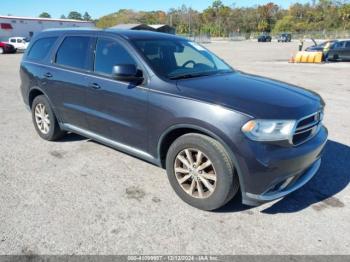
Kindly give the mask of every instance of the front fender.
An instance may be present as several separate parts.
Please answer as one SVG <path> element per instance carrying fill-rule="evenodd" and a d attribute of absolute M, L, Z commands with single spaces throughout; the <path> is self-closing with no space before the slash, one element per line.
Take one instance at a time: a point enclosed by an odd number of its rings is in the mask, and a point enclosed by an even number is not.
<path fill-rule="evenodd" d="M 187 132 L 196 132 L 201 133 L 213 138 L 218 141 L 223 145 L 234 165 L 239 179 L 241 191 L 245 193 L 244 181 L 244 177 L 240 167 L 239 162 L 237 158 L 237 154 L 239 154 L 239 150 L 237 148 L 235 143 L 234 138 L 230 137 L 222 130 L 216 126 L 215 126 L 210 123 L 195 119 L 179 119 L 181 123 L 175 124 L 167 128 L 162 134 L 159 139 L 157 147 L 157 155 L 160 164 L 161 160 L 160 158 L 162 145 L 164 141 L 172 132 L 177 131 L 187 130 Z"/>

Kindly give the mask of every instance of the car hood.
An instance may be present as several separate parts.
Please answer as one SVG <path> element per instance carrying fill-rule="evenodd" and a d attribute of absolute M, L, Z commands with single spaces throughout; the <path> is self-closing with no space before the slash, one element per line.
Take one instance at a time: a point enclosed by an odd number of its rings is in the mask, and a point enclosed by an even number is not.
<path fill-rule="evenodd" d="M 238 111 L 256 118 L 273 119 L 298 119 L 315 112 L 319 110 L 324 106 L 324 102 L 319 95 L 311 91 L 275 80 L 270 79 L 238 72 L 233 73 L 181 80 L 177 82 L 178 87 L 183 96 L 220 105 Z"/>

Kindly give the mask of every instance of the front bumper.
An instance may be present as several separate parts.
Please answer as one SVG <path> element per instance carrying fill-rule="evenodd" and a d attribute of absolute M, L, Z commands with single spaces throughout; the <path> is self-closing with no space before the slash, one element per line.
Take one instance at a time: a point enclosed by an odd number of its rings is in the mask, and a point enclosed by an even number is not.
<path fill-rule="evenodd" d="M 243 152 L 238 161 L 240 166 L 241 175 L 242 203 L 254 206 L 281 198 L 305 185 L 317 172 L 320 166 L 322 153 L 328 137 L 328 130 L 322 126 L 317 135 L 305 143 L 295 147 L 286 147 L 275 145 L 269 145 L 248 141 L 244 147 Z"/>
<path fill-rule="evenodd" d="M 310 180 L 312 179 L 319 169 L 321 163 L 321 159 L 319 159 L 313 163 L 311 167 L 302 174 L 301 174 L 295 178 L 290 176 L 290 181 L 288 178 L 281 183 L 281 187 L 277 188 L 274 190 L 269 190 L 264 193 L 259 195 L 246 192 L 246 196 L 243 201 L 244 204 L 253 206 L 278 199 L 283 197 L 289 194 L 298 189 L 304 185 Z"/>

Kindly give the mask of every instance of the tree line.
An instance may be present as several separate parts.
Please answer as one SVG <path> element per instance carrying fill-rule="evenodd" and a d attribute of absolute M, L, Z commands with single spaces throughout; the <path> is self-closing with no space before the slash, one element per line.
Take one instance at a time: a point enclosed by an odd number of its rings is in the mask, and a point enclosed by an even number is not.
<path fill-rule="evenodd" d="M 171 8 L 168 12 L 160 11 L 137 11 L 126 9 L 121 9 L 117 12 L 106 15 L 96 20 L 96 26 L 102 28 L 107 28 L 122 23 L 166 24 L 168 24 L 175 27 L 178 34 L 209 34 L 212 36 L 228 36 L 233 33 L 268 32 L 276 33 L 279 32 L 297 32 L 331 30 L 350 30 L 350 5 L 349 0 L 313 0 L 308 3 L 303 4 L 299 3 L 292 4 L 289 8 L 285 9 L 272 2 L 264 5 L 259 5 L 252 7 L 236 7 L 234 4 L 229 6 L 224 4 L 219 0 L 214 0 L 212 5 L 200 12 L 184 5 L 178 8 Z M 83 16 L 77 12 L 70 12 L 67 18 L 82 20 L 92 20 L 87 11 Z"/>
<path fill-rule="evenodd" d="M 87 21 L 92 21 L 92 18 L 88 12 L 86 12 L 83 14 L 80 13 L 76 11 L 71 11 L 67 16 L 63 15 L 60 16 L 61 19 L 71 19 Z M 47 12 L 43 12 L 38 16 L 41 18 L 52 18 L 50 14 Z"/>

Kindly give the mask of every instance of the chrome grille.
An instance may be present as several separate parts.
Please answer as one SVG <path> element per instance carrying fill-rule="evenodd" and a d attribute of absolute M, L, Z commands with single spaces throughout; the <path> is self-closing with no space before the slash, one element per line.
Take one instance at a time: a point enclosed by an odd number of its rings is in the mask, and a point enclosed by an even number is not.
<path fill-rule="evenodd" d="M 319 130 L 323 116 L 323 112 L 321 111 L 301 119 L 297 122 L 296 128 L 293 137 L 292 143 L 295 145 L 298 145 L 305 142 L 313 137 Z"/>

